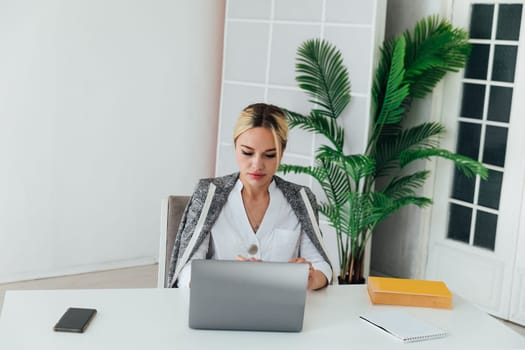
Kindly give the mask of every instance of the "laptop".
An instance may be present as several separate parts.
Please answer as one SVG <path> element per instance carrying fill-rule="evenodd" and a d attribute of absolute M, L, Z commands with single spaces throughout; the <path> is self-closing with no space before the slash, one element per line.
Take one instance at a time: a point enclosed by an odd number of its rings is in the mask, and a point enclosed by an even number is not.
<path fill-rule="evenodd" d="M 250 262 L 219 260 L 192 260 L 189 317 L 189 327 L 197 329 L 260 331 L 298 332 L 302 331 L 308 274 L 308 264 L 269 262 Z"/>

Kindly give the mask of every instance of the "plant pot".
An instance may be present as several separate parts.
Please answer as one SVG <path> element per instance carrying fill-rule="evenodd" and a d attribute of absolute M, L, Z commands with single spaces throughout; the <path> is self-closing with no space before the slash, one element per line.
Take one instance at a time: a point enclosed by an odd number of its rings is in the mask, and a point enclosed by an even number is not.
<path fill-rule="evenodd" d="M 343 278 L 340 276 L 338 276 L 338 283 L 339 285 L 356 284 L 364 284 L 366 283 L 366 279 L 363 277 L 358 278 L 354 279 L 353 280 L 348 278 L 348 276 L 345 277 L 347 278 Z"/>
<path fill-rule="evenodd" d="M 338 276 L 338 282 L 340 285 L 347 284 L 365 284 L 365 279 L 363 275 L 364 267 L 364 255 L 361 254 L 359 257 L 354 256 L 350 256 L 348 260 L 348 264 L 346 269 L 341 269 L 341 272 L 346 272 L 345 276 Z"/>

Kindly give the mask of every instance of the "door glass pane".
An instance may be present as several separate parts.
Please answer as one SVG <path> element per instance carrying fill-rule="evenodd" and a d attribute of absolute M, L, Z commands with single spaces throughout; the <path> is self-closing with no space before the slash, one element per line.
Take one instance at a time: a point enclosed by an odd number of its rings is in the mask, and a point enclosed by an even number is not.
<path fill-rule="evenodd" d="M 470 28 L 469 30 L 470 38 L 481 39 L 490 39 L 491 35 L 493 18 L 494 6 L 493 4 L 473 4 L 472 7 Z"/>
<path fill-rule="evenodd" d="M 495 246 L 496 233 L 497 223 L 497 215 L 481 211 L 477 211 L 476 223 L 474 236 L 474 240 L 473 244 L 476 246 L 494 250 Z"/>
<path fill-rule="evenodd" d="M 504 166 L 505 160 L 507 137 L 507 128 L 492 126 L 487 126 L 486 129 L 485 142 L 485 146 L 483 154 L 483 162 L 485 163 L 502 167 Z"/>
<path fill-rule="evenodd" d="M 461 241 L 467 243 L 469 242 L 470 230 L 472 214 L 472 209 L 467 207 L 451 203 L 450 206 L 449 220 L 448 235 L 447 237 L 451 239 Z"/>
<path fill-rule="evenodd" d="M 488 120 L 503 122 L 508 123 L 510 118 L 510 114 L 512 99 L 513 88 L 494 86 L 490 86 L 490 94 L 488 112 L 487 116 Z"/>
<path fill-rule="evenodd" d="M 499 205 L 503 174 L 502 172 L 491 170 L 489 170 L 489 175 L 487 181 L 480 181 L 480 185 L 479 194 L 478 204 L 490 208 L 495 209 L 499 209 Z"/>
<path fill-rule="evenodd" d="M 514 80 L 517 50 L 517 46 L 501 45 L 496 45 L 495 47 L 493 67 L 492 76 L 492 80 L 497 81 L 509 82 L 513 82 Z"/>
<path fill-rule="evenodd" d="M 478 156 L 480 142 L 480 138 L 481 126 L 477 124 L 465 122 L 460 122 L 457 144 L 457 153 L 470 157 L 477 160 Z"/>
<path fill-rule="evenodd" d="M 472 48 L 470 56 L 467 65 L 465 69 L 465 78 L 486 80 L 487 76 L 489 53 L 490 45 L 486 44 L 472 44 Z"/>
<path fill-rule="evenodd" d="M 452 198 L 472 203 L 474 198 L 475 182 L 475 178 L 467 178 L 461 171 L 456 168 L 454 172 L 453 188 L 452 193 Z"/>
<path fill-rule="evenodd" d="M 503 3 L 497 2 L 472 4 L 470 8 L 469 40 L 472 50 L 465 69 L 459 116 L 456 152 L 482 162 L 491 167 L 488 179 L 483 181 L 478 175 L 475 179 L 468 179 L 458 170 L 454 171 L 450 193 L 449 209 L 448 238 L 485 248 L 494 250 L 501 197 L 502 183 L 504 177 L 507 140 L 511 117 L 515 77 L 522 17 L 523 3 Z M 517 115 L 512 118 L 522 117 Z"/>
<path fill-rule="evenodd" d="M 485 85 L 465 83 L 463 86 L 463 92 L 461 112 L 461 116 L 463 117 L 481 119 L 483 115 L 483 109 L 485 93 Z"/>
<path fill-rule="evenodd" d="M 499 7 L 499 11 L 496 38 L 502 40 L 519 40 L 520 29 L 522 8 L 522 4 L 501 4 Z"/>

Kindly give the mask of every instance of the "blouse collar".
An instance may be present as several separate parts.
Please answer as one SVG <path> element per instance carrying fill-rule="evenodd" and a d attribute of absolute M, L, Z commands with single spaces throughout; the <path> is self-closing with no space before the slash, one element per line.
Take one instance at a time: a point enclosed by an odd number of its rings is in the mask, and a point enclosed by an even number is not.
<path fill-rule="evenodd" d="M 236 182 L 234 188 L 234 189 L 240 193 L 242 190 L 244 186 L 242 182 L 239 177 Z M 268 191 L 270 194 L 275 191 L 276 187 L 276 184 L 274 179 L 273 178 L 269 186 Z"/>

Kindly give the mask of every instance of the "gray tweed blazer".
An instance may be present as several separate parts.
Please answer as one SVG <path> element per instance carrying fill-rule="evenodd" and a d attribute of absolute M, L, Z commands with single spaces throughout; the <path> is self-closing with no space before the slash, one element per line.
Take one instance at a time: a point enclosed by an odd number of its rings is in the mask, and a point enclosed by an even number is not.
<path fill-rule="evenodd" d="M 175 287 L 177 278 L 183 266 L 187 263 L 203 241 L 210 232 L 239 176 L 239 172 L 227 176 L 205 179 L 201 179 L 186 208 L 179 226 L 171 257 L 168 278 L 168 286 Z M 280 189 L 292 208 L 300 223 L 302 230 L 310 239 L 326 262 L 331 266 L 318 224 L 318 209 L 315 197 L 309 188 L 286 181 L 278 176 L 274 176 L 275 185 Z"/>

